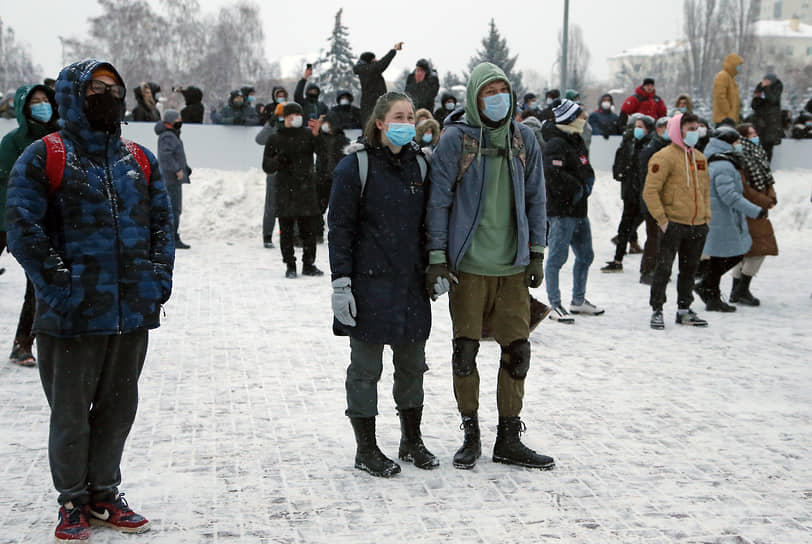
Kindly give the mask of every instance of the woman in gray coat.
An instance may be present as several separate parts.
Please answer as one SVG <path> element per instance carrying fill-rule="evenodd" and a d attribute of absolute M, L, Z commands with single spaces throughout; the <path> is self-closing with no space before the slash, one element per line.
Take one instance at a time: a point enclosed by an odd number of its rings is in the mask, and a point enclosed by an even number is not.
<path fill-rule="evenodd" d="M 731 127 L 722 126 L 715 131 L 704 152 L 709 162 L 711 218 L 703 254 L 710 256 L 709 268 L 703 279 L 696 287 L 696 291 L 705 303 L 707 311 L 733 312 L 736 308 L 721 300 L 719 284 L 722 276 L 742 260 L 742 256 L 749 250 L 752 240 L 748 230 L 747 217 L 754 218 L 765 216 L 767 211 L 743 198 L 743 181 L 741 172 L 744 166 L 739 133 Z"/>
<path fill-rule="evenodd" d="M 187 249 L 191 248 L 181 240 L 178 230 L 182 208 L 182 193 L 181 188 L 183 183 L 190 183 L 189 177 L 191 170 L 187 163 L 183 144 L 179 137 L 182 124 L 182 120 L 179 111 L 170 109 L 165 112 L 163 121 L 158 121 L 153 129 L 158 136 L 158 157 L 161 173 L 171 201 L 174 225 L 174 240 L 176 249 Z"/>

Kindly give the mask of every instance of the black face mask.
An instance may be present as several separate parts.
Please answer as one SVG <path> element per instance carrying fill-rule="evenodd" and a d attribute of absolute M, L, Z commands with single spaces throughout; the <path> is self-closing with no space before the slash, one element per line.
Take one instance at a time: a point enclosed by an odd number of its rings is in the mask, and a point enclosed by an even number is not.
<path fill-rule="evenodd" d="M 317 94 L 308 94 L 307 98 L 308 100 L 309 101 L 313 103 L 317 103 L 319 98 L 319 95 Z"/>
<path fill-rule="evenodd" d="M 116 98 L 109 91 L 101 94 L 93 94 L 86 97 L 85 108 L 85 112 L 90 125 L 92 129 L 105 132 L 112 133 L 119 129 L 122 116 L 122 101 Z"/>
<path fill-rule="evenodd" d="M 173 125 L 173 130 L 179 135 L 180 135 L 182 124 L 183 126 L 183 122 L 181 120 Z"/>

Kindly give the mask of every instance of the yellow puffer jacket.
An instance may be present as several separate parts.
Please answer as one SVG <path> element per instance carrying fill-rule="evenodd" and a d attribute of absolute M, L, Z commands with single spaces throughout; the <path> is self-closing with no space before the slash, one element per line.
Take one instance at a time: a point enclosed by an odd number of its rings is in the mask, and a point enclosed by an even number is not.
<path fill-rule="evenodd" d="M 672 143 L 653 155 L 649 162 L 648 171 L 642 195 L 647 208 L 660 226 L 669 221 L 689 225 L 701 225 L 709 222 L 711 217 L 710 200 L 710 184 L 707 160 L 703 154 L 695 149 L 689 154 L 676 144 Z"/>
<path fill-rule="evenodd" d="M 730 54 L 725 59 L 723 63 L 723 68 L 715 77 L 713 87 L 713 122 L 718 123 L 726 118 L 730 118 L 738 124 L 741 104 L 739 90 L 735 78 L 738 72 L 738 66 L 744 63 L 743 59 L 739 56 L 735 54 Z"/>

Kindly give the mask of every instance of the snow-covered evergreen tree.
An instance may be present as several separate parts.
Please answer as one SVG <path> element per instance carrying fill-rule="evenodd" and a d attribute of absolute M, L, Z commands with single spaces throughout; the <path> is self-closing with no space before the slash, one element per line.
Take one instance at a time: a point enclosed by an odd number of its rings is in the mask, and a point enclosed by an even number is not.
<path fill-rule="evenodd" d="M 496 27 L 493 17 L 489 24 L 489 32 L 487 36 L 482 39 L 482 49 L 478 51 L 476 55 L 469 61 L 467 78 L 471 71 L 479 64 L 483 62 L 490 62 L 500 67 L 505 73 L 509 79 L 517 96 L 521 96 L 524 92 L 522 81 L 522 75 L 521 71 L 514 71 L 515 64 L 519 55 L 511 57 L 510 52 L 505 38 L 501 37 L 500 33 Z"/>
<path fill-rule="evenodd" d="M 334 26 L 331 36 L 327 39 L 328 45 L 327 49 L 322 51 L 320 58 L 314 63 L 315 75 L 312 81 L 320 86 L 322 99 L 329 103 L 335 98 L 335 92 L 339 90 L 350 90 L 357 100 L 361 99 L 359 81 L 353 73 L 355 60 L 349 40 L 349 33 L 347 27 L 343 25 L 341 20 L 343 7 L 336 12 Z"/>

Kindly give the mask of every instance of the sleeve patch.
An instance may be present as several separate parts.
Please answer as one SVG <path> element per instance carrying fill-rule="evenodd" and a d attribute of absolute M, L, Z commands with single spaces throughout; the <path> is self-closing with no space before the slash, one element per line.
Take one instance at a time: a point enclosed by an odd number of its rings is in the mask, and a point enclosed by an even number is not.
<path fill-rule="evenodd" d="M 651 168 L 651 172 L 653 173 L 657 173 L 659 171 L 660 167 L 660 165 L 656 163 L 654 163 Z"/>
<path fill-rule="evenodd" d="M 556 159 L 552 160 L 552 165 L 554 166 L 563 167 L 563 161 L 561 160 L 554 160 Z"/>
<path fill-rule="evenodd" d="M 700 170 L 704 170 L 706 169 L 706 165 L 705 162 L 700 160 L 701 161 L 697 161 L 697 169 Z"/>

